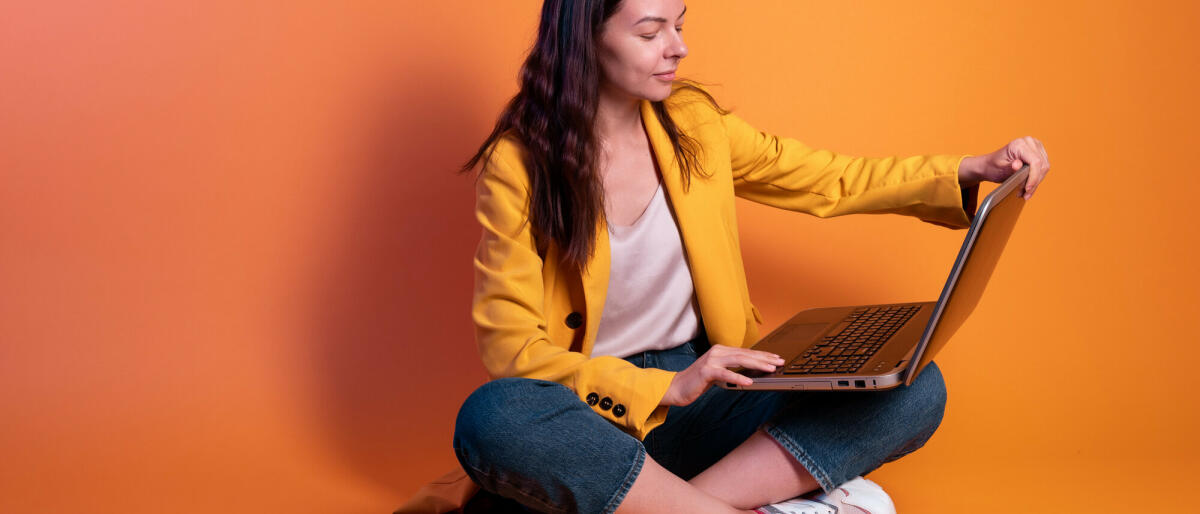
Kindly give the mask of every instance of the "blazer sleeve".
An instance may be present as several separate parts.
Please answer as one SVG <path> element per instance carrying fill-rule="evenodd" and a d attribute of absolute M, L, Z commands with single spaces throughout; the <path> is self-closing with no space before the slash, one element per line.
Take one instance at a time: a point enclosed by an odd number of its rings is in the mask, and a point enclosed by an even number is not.
<path fill-rule="evenodd" d="M 498 148 L 487 161 L 476 185 L 476 218 L 483 229 L 474 260 L 475 277 L 472 316 L 476 329 L 476 342 L 484 365 L 492 379 L 507 377 L 522 377 L 552 381 L 568 386 L 584 403 L 589 394 L 611 398 L 614 405 L 623 404 L 624 412 L 617 416 L 614 408 L 601 409 L 599 403 L 590 407 L 600 415 L 640 440 L 665 420 L 668 407 L 658 405 L 677 373 L 653 368 L 640 368 L 625 360 L 612 356 L 590 357 L 582 353 L 568 350 L 569 344 L 555 344 L 549 338 L 544 310 L 543 260 L 537 251 L 528 218 L 529 181 L 524 166 L 511 162 L 519 159 L 511 152 Z"/>
<path fill-rule="evenodd" d="M 735 114 L 727 113 L 722 118 L 729 144 L 735 195 L 755 202 L 825 218 L 857 213 L 880 214 L 892 213 L 916 217 L 925 222 L 954 229 L 969 228 L 977 207 L 978 185 L 963 189 L 958 180 L 958 169 L 962 159 L 971 155 L 932 155 L 874 158 L 852 157 L 810 147 L 795 139 L 772 135 L 756 129 Z"/>

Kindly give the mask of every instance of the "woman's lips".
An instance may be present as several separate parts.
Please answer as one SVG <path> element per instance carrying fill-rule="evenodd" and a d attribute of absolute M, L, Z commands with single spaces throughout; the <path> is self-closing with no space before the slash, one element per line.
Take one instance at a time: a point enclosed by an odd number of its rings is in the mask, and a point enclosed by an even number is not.
<path fill-rule="evenodd" d="M 661 74 L 655 74 L 654 76 L 662 80 L 669 81 L 675 79 L 675 71 Z"/>

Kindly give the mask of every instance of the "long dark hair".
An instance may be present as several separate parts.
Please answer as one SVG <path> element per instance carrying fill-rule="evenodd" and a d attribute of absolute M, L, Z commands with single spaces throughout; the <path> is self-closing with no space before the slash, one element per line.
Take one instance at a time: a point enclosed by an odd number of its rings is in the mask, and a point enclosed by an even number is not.
<path fill-rule="evenodd" d="M 596 168 L 597 144 L 594 138 L 594 120 L 597 108 L 600 73 L 596 47 L 604 24 L 617 10 L 622 0 L 544 0 L 537 38 L 519 73 L 520 90 L 506 106 L 490 134 L 459 172 L 468 173 L 482 160 L 487 163 L 498 140 L 507 134 L 513 135 L 527 150 L 526 166 L 530 182 L 529 220 L 539 253 L 544 255 L 551 240 L 560 248 L 561 264 L 582 271 L 593 251 L 597 219 L 605 216 L 603 184 Z M 669 136 L 687 191 L 693 173 L 703 174 L 698 163 L 699 142 L 678 129 L 661 101 L 651 102 L 659 121 Z M 681 79 L 672 84 L 672 96 L 682 89 L 697 91 L 719 112 L 726 113 L 711 95 L 697 86 L 698 81 Z"/>

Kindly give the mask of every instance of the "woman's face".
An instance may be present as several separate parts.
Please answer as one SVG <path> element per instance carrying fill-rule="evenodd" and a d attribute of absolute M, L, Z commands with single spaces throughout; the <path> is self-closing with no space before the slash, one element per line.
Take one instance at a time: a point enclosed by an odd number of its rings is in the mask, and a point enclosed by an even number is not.
<path fill-rule="evenodd" d="M 601 88 L 610 92 L 653 101 L 663 100 L 669 96 L 679 61 L 689 52 L 682 39 L 685 6 L 682 0 L 624 0 L 619 8 L 604 24 L 599 42 L 598 55 L 601 71 Z"/>

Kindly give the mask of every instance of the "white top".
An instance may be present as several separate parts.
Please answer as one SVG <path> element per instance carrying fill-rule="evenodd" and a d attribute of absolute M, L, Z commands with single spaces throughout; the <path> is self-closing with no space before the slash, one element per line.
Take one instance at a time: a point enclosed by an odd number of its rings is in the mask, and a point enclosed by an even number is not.
<path fill-rule="evenodd" d="M 608 225 L 611 253 L 610 279 L 592 356 L 610 355 L 622 358 L 642 351 L 668 349 L 692 339 L 699 334 L 698 303 L 677 224 L 667 202 L 660 178 L 658 188 L 645 210 L 632 226 Z"/>

